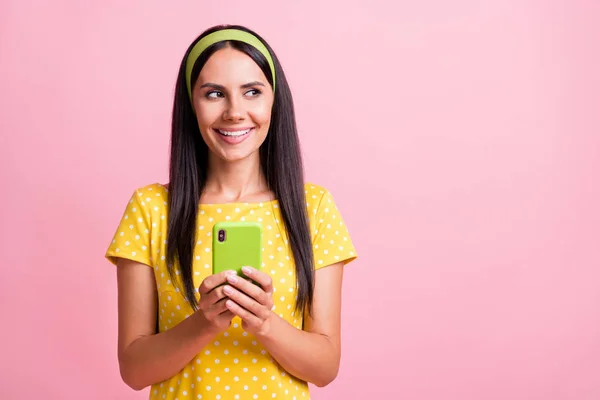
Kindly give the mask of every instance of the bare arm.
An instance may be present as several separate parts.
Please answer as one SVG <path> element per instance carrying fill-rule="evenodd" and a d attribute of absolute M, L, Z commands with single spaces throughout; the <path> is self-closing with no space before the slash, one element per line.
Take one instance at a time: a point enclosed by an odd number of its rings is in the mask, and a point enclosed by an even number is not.
<path fill-rule="evenodd" d="M 218 284 L 225 281 L 225 275 L 208 277 L 203 283 L 200 289 L 204 299 L 201 305 L 205 312 L 196 312 L 173 328 L 161 333 L 156 333 L 157 303 L 157 295 L 153 269 L 143 264 L 131 260 L 119 259 L 117 266 L 118 296 L 118 356 L 121 375 L 124 382 L 134 389 L 139 390 L 158 382 L 168 379 L 178 372 L 202 350 L 219 331 L 227 328 L 233 315 L 225 310 L 223 298 L 222 289 L 210 290 Z"/>
<path fill-rule="evenodd" d="M 256 305 L 241 297 L 238 291 L 227 295 L 236 303 L 228 302 L 228 307 L 246 322 L 250 331 L 255 334 L 261 343 L 277 362 L 292 375 L 321 387 L 328 385 L 336 378 L 339 368 L 341 352 L 340 334 L 341 324 L 341 300 L 343 269 L 342 263 L 338 263 L 318 270 L 315 277 L 315 287 L 312 318 L 305 316 L 305 330 L 299 330 L 271 311 L 268 302 L 261 311 Z M 262 273 L 258 271 L 252 273 L 252 277 L 266 289 L 266 294 L 270 297 L 270 280 L 263 283 L 259 280 L 265 280 Z M 244 283 L 251 284 L 242 279 L 232 285 L 242 287 L 249 293 L 253 290 Z M 254 298 L 263 296 L 259 292 Z M 268 312 L 264 313 L 264 308 L 268 308 Z"/>

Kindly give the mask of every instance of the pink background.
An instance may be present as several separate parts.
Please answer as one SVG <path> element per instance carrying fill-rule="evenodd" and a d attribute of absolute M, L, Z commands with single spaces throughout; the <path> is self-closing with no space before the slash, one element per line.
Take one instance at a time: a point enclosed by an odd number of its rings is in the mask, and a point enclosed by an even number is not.
<path fill-rule="evenodd" d="M 600 399 L 600 79 L 600 5 L 594 1 L 429 0 L 418 2 L 377 1 L 269 2 L 24 2 L 13 0 L 0 2 L 0 155 L 2 184 L 0 305 L 1 319 L 0 399 L 145 399 L 148 392 L 136 393 L 120 382 L 116 357 L 116 271 L 102 257 L 133 188 L 166 178 L 172 92 L 178 64 L 190 40 L 210 25 L 226 22 L 246 24 L 263 35 L 277 49 L 295 96 L 308 178 L 331 189 L 351 230 L 361 258 L 346 271 L 344 313 L 344 350 L 340 377 L 329 387 L 313 391 L 315 399 L 546 399 Z"/>

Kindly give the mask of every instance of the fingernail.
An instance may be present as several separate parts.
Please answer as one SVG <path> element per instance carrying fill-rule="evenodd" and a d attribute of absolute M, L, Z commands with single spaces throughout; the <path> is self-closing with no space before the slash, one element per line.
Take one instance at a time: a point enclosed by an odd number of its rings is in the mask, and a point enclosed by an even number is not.
<path fill-rule="evenodd" d="M 237 275 L 237 272 L 234 270 L 228 270 L 227 272 L 226 270 L 226 275 Z"/>
<path fill-rule="evenodd" d="M 228 275 L 227 278 L 228 281 L 232 283 L 236 283 L 238 281 L 238 277 L 235 275 Z"/>
<path fill-rule="evenodd" d="M 244 266 L 243 268 L 242 266 L 242 270 L 244 274 L 249 275 L 252 273 L 252 269 L 249 267 Z"/>
<path fill-rule="evenodd" d="M 227 294 L 231 294 L 233 291 L 233 289 L 229 286 L 224 286 L 223 291 Z"/>

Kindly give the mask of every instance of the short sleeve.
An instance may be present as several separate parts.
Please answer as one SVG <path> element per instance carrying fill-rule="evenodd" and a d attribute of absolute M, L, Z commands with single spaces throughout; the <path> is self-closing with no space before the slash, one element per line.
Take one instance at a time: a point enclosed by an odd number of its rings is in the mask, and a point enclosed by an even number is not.
<path fill-rule="evenodd" d="M 151 251 L 150 247 L 151 237 L 151 232 L 150 228 L 151 224 L 149 213 L 139 191 L 135 191 L 131 197 L 105 256 L 112 264 L 116 265 L 118 258 L 122 258 L 131 260 L 152 266 Z"/>
<path fill-rule="evenodd" d="M 351 239 L 349 232 L 330 192 L 323 189 L 323 195 L 316 210 L 313 231 L 313 248 L 315 269 L 319 269 L 337 263 L 342 262 L 346 265 L 357 258 L 356 250 Z"/>

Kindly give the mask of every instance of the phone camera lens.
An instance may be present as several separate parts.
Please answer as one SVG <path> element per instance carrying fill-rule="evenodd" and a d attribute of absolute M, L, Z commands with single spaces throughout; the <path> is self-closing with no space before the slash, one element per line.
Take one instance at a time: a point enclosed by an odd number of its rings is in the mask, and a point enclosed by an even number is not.
<path fill-rule="evenodd" d="M 225 240 L 226 235 L 225 234 L 225 230 L 219 230 L 218 234 L 218 238 L 219 242 L 224 242 Z"/>

